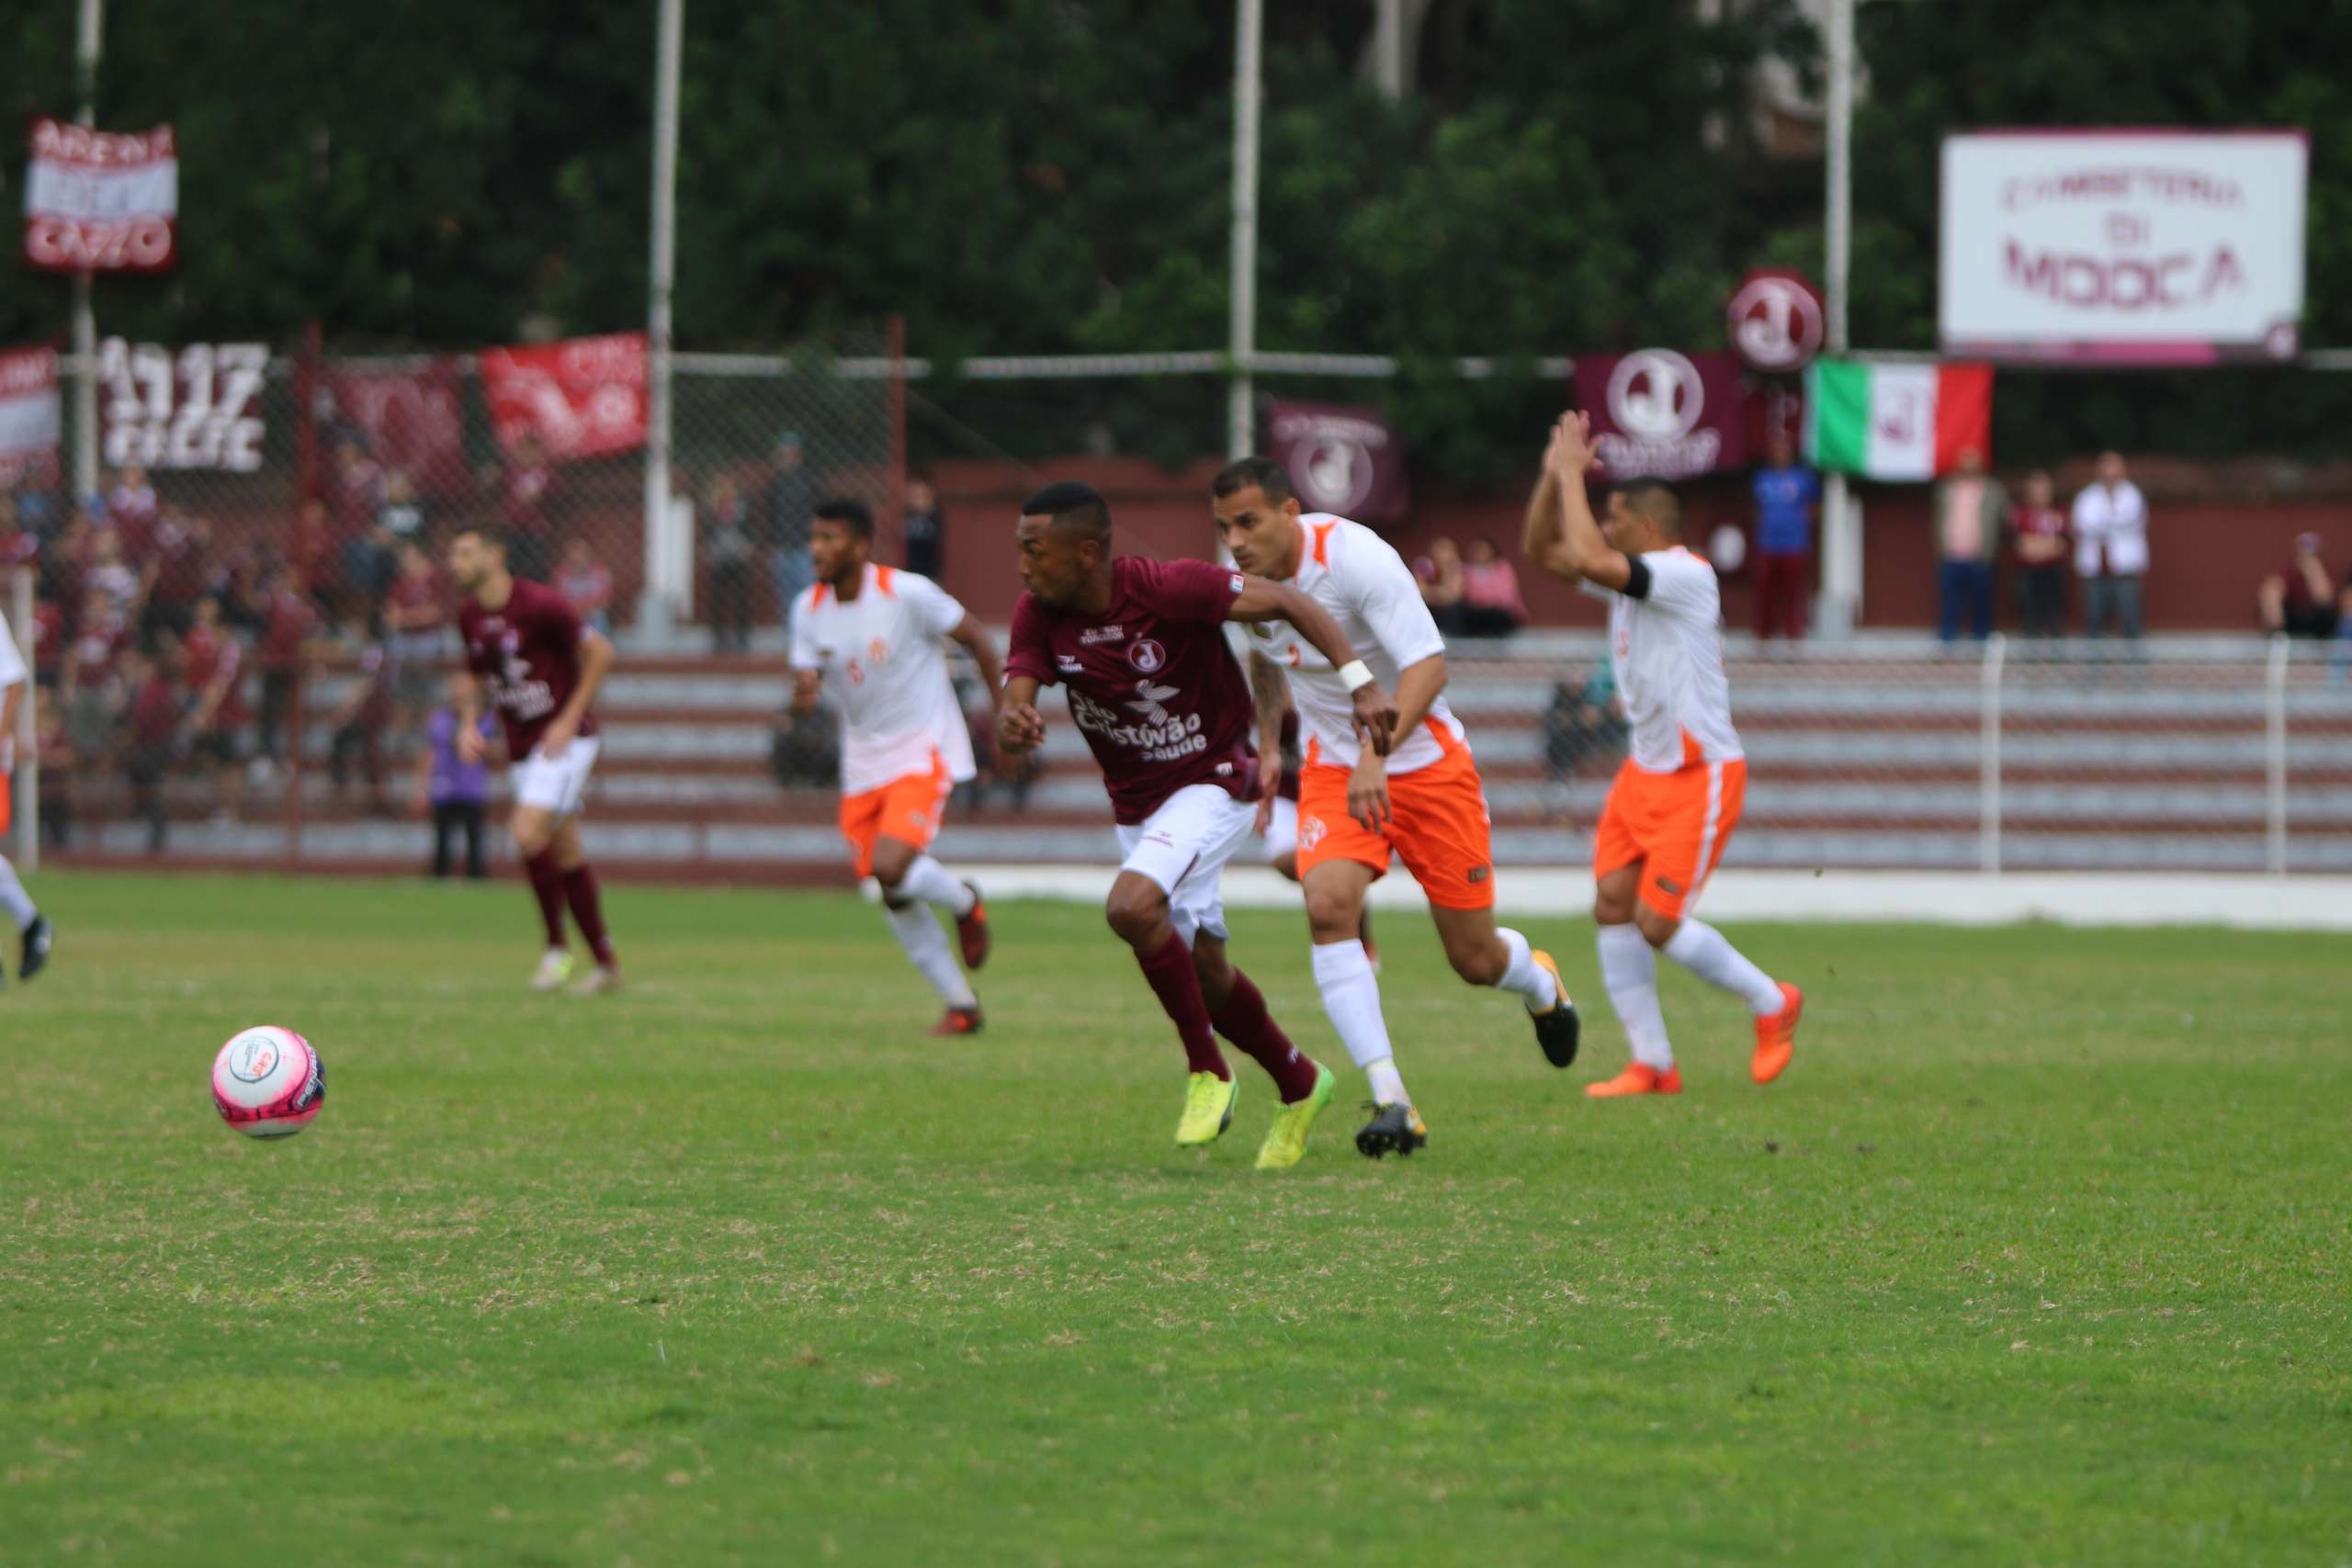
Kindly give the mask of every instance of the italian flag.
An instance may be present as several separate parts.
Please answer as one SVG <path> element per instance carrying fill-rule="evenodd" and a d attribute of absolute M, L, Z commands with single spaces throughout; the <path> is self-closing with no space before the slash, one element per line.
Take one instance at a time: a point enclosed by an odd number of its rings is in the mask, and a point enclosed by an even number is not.
<path fill-rule="evenodd" d="M 1961 451 L 1973 447 L 1989 463 L 1993 367 L 1987 365 L 1876 365 L 1824 359 L 1815 361 L 1806 372 L 1804 455 L 1815 467 L 1884 480 L 1928 480 L 1954 469 Z"/>

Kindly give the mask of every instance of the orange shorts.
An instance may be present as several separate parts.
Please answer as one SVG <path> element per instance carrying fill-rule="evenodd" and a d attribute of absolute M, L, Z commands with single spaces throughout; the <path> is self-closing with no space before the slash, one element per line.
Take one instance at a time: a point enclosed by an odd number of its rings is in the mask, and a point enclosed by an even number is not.
<path fill-rule="evenodd" d="M 1741 813 L 1747 773 L 1745 761 L 1690 763 L 1671 773 L 1645 773 L 1628 761 L 1621 766 L 1608 796 L 1594 839 L 1594 873 L 1600 878 L 1637 862 L 1644 865 L 1637 897 L 1660 915 L 1678 919 L 1716 866 Z"/>
<path fill-rule="evenodd" d="M 1300 782 L 1297 865 L 1302 879 L 1317 864 L 1336 860 L 1353 861 L 1385 875 L 1393 853 L 1417 879 L 1431 905 L 1451 909 L 1488 909 L 1494 903 L 1489 821 L 1481 779 L 1468 750 L 1441 729 L 1431 729 L 1446 754 L 1437 763 L 1389 779 L 1391 818 L 1377 831 L 1368 830 L 1347 814 L 1349 769 L 1318 761 L 1319 749 L 1310 742 Z"/>
<path fill-rule="evenodd" d="M 854 871 L 861 879 L 872 873 L 875 848 L 879 839 L 887 837 L 904 842 L 919 852 L 927 849 L 936 837 L 954 782 L 944 761 L 935 754 L 931 771 L 904 775 L 878 788 L 842 797 L 839 811 L 840 830 L 852 848 Z"/>

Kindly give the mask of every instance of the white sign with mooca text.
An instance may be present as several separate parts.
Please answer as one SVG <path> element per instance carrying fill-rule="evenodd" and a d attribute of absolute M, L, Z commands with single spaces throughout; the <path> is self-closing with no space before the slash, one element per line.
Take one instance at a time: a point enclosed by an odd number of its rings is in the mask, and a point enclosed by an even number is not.
<path fill-rule="evenodd" d="M 1947 137 L 1942 149 L 1939 330 L 1945 353 L 1968 356 L 2115 364 L 2194 364 L 2247 358 L 2287 359 L 2298 353 L 2304 297 L 2308 139 L 2300 131 L 2193 132 L 2120 130 L 1975 132 Z"/>

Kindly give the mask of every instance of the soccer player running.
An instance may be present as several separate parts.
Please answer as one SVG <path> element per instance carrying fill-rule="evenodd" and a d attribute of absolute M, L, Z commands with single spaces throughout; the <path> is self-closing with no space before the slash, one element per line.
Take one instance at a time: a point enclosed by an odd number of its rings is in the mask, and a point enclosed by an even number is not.
<path fill-rule="evenodd" d="M 1046 735 L 1035 700 L 1042 686 L 1066 683 L 1070 713 L 1102 769 L 1125 858 L 1106 901 L 1105 919 L 1129 947 L 1180 1036 L 1190 1076 L 1175 1141 L 1182 1145 L 1209 1145 L 1229 1126 L 1238 1089 L 1214 1036 L 1220 1033 L 1273 1077 L 1283 1102 L 1258 1156 L 1258 1168 L 1289 1168 L 1301 1158 L 1311 1125 L 1336 1091 L 1333 1074 L 1297 1051 L 1271 1017 L 1259 988 L 1227 959 L 1220 871 L 1255 829 L 1255 761 L 1249 750 L 1252 700 L 1221 632 L 1226 621 L 1288 620 L 1336 668 L 1352 728 L 1375 751 L 1385 751 L 1397 710 L 1327 612 L 1296 589 L 1204 561 L 1113 557 L 1111 512 L 1092 488 L 1067 481 L 1042 490 L 1024 502 L 1016 535 L 1025 592 L 1016 606 L 999 711 L 999 744 L 1011 754 L 1035 750 Z"/>
<path fill-rule="evenodd" d="M 618 988 L 622 976 L 604 922 L 597 880 L 581 842 L 579 821 L 585 788 L 600 746 L 592 704 L 615 658 L 611 641 L 583 624 L 570 604 L 551 587 L 510 573 L 503 535 L 479 525 L 459 531 L 447 548 L 450 576 L 463 595 L 458 617 L 469 679 L 461 682 L 457 744 L 462 761 L 477 765 L 487 758 L 478 722 L 485 690 L 503 721 L 514 777 L 512 831 L 542 917 L 547 944 L 531 986 L 542 994 L 561 988 L 575 970 L 564 927 L 567 903 L 596 965 L 570 987 L 573 996 L 591 996 Z"/>
<path fill-rule="evenodd" d="M 1657 951 L 1747 1002 L 1755 1019 L 1754 1080 L 1771 1083 L 1790 1064 L 1803 1003 L 1801 990 L 1769 977 L 1714 929 L 1689 914 L 1739 818 L 1747 773 L 1722 662 L 1720 588 L 1713 568 L 1679 544 L 1680 507 L 1675 491 L 1660 480 L 1636 478 L 1618 485 L 1608 497 L 1606 522 L 1595 522 L 1585 477 L 1598 463 L 1587 415 L 1571 412 L 1556 425 L 1525 521 L 1525 552 L 1532 561 L 1610 600 L 1611 655 L 1631 729 L 1629 754 L 1612 784 L 1595 837 L 1597 948 L 1606 987 L 1629 1039 L 1634 1060 L 1617 1077 L 1586 1087 L 1595 1098 L 1681 1091 L 1655 982 Z"/>
<path fill-rule="evenodd" d="M 876 878 L 893 931 L 913 964 L 946 1005 L 933 1035 L 976 1033 L 983 1024 L 978 1002 L 932 910 L 935 905 L 956 920 L 964 964 L 977 970 L 989 954 L 989 927 L 978 887 L 950 873 L 928 853 L 954 785 L 976 775 L 969 733 L 947 672 L 941 638 L 951 639 L 969 652 L 991 693 L 1001 685 L 1001 667 L 989 635 L 956 601 L 925 577 L 871 564 L 872 513 L 855 500 L 831 500 L 815 507 L 809 536 L 815 582 L 797 597 L 790 609 L 789 662 L 795 675 L 793 712 L 807 713 L 828 684 L 844 716 L 840 824 L 858 875 Z"/>
<path fill-rule="evenodd" d="M 0 614 L 0 834 L 8 831 L 12 816 L 14 749 L 22 703 L 30 695 L 27 668 L 4 613 Z M 20 934 L 18 978 L 28 980 L 38 975 L 46 964 L 55 938 L 52 925 L 39 911 L 9 859 L 0 854 L 0 909 L 13 919 Z"/>
<path fill-rule="evenodd" d="M 1349 694 L 1330 661 L 1285 625 L 1256 625 L 1250 671 L 1260 729 L 1261 831 L 1272 814 L 1281 761 L 1277 740 L 1287 699 L 1295 698 L 1307 738 L 1299 792 L 1298 864 L 1311 934 L 1314 974 L 1333 1027 L 1371 1085 L 1374 1116 L 1355 1136 L 1359 1151 L 1373 1158 L 1424 1147 L 1428 1129 L 1407 1092 L 1395 1061 L 1373 964 L 1359 934 L 1370 886 L 1400 858 L 1421 886 L 1450 964 L 1469 985 L 1499 987 L 1521 998 L 1545 1057 L 1559 1068 L 1575 1061 L 1579 1021 L 1553 960 L 1516 931 L 1496 925 L 1488 811 L 1463 729 L 1445 702 L 1445 647 L 1410 570 L 1393 547 L 1364 525 L 1326 513 L 1303 513 L 1285 469 L 1269 459 L 1250 457 L 1227 467 L 1211 483 L 1212 506 L 1221 541 L 1246 572 L 1296 587 L 1328 613 L 1398 705 L 1396 728 L 1387 755 L 1355 744 Z"/>

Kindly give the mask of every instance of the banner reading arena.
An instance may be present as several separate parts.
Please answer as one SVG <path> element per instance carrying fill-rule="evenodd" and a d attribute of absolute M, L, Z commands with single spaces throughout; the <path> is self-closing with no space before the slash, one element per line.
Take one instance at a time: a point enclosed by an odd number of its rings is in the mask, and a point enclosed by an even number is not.
<path fill-rule="evenodd" d="M 174 130 L 167 124 L 139 133 L 101 132 L 45 117 L 32 119 L 25 204 L 25 248 L 28 263 L 39 269 L 67 272 L 160 272 L 175 265 L 178 166 Z"/>

